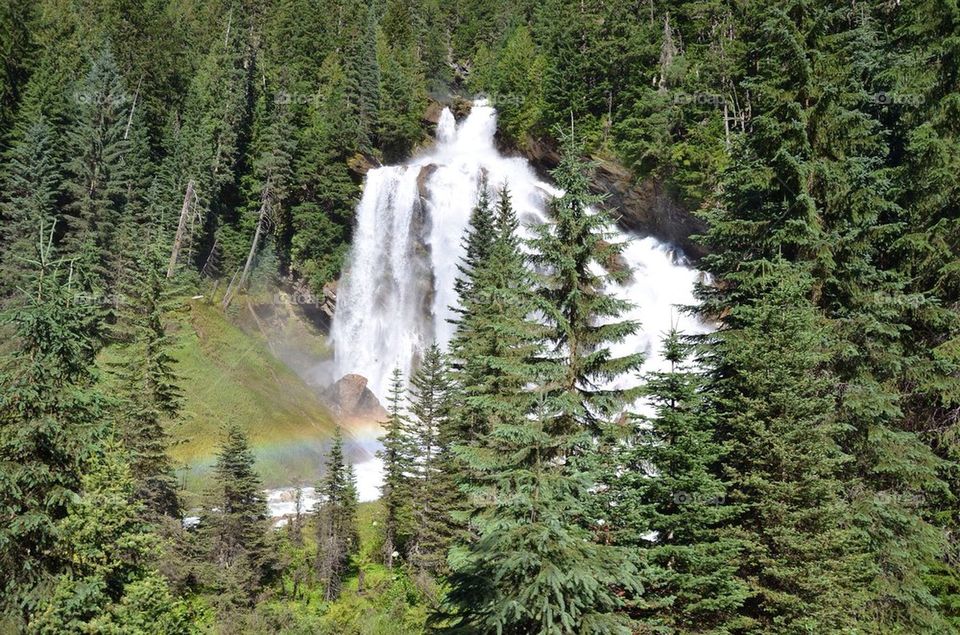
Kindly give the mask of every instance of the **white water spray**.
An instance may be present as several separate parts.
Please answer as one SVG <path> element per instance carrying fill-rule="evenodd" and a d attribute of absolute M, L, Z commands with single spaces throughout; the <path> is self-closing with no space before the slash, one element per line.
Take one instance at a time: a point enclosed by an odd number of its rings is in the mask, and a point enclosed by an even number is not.
<path fill-rule="evenodd" d="M 434 340 L 445 347 L 454 333 L 450 320 L 456 300 L 454 285 L 463 251 L 461 241 L 477 198 L 479 178 L 485 172 L 492 191 L 507 183 L 519 221 L 525 225 L 547 222 L 546 202 L 559 191 L 539 179 L 525 159 L 501 156 L 494 144 L 496 112 L 483 101 L 475 103 L 468 117 L 457 125 L 451 112 L 445 108 L 437 126 L 437 143 L 433 149 L 399 166 L 384 167 L 369 171 L 357 215 L 357 223 L 347 272 L 341 284 L 331 335 L 335 352 L 334 379 L 350 372 L 368 377 L 370 389 L 382 400 L 386 395 L 392 368 L 399 367 L 406 378 L 426 347 Z M 706 331 L 705 326 L 675 308 L 696 303 L 692 291 L 699 272 L 687 267 L 672 249 L 650 237 L 640 238 L 618 231 L 618 240 L 630 241 L 622 257 L 633 272 L 630 282 L 608 289 L 636 305 L 627 317 L 639 321 L 642 331 L 613 348 L 613 354 L 646 352 L 645 371 L 661 368 L 660 341 L 674 323 L 686 334 Z M 625 377 L 618 383 L 635 385 L 640 379 Z"/>

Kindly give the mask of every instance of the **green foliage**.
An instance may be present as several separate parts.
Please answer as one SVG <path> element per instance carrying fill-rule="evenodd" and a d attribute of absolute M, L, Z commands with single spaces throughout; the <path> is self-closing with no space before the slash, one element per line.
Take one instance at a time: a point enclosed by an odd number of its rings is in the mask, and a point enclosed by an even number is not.
<path fill-rule="evenodd" d="M 37 256 L 37 247 L 44 239 L 43 230 L 50 231 L 56 221 L 57 211 L 55 206 L 61 173 L 54 148 L 54 131 L 41 114 L 36 120 L 25 123 L 18 131 L 6 156 L 3 173 L 4 193 L 0 208 L 0 215 L 5 229 L 0 273 L 0 298 L 22 303 L 29 288 L 29 260 Z"/>
<path fill-rule="evenodd" d="M 319 578 L 325 589 L 325 599 L 330 602 L 339 596 L 345 572 L 350 556 L 357 551 L 359 539 L 357 528 L 357 494 L 353 467 L 344 460 L 342 434 L 338 426 L 325 466 L 326 474 L 318 491 L 321 497 L 316 509 L 318 538 L 318 554 L 317 565 Z"/>
<path fill-rule="evenodd" d="M 417 465 L 414 498 L 417 503 L 414 508 L 415 530 L 409 557 L 411 565 L 419 570 L 437 574 L 446 570 L 446 555 L 458 527 L 451 515 L 461 501 L 454 476 L 455 467 L 452 444 L 455 440 L 450 419 L 452 388 L 448 370 L 440 348 L 435 343 L 427 349 L 420 366 L 411 379 L 411 409 Z"/>
<path fill-rule="evenodd" d="M 68 507 L 81 491 L 80 477 L 107 431 L 104 415 L 106 398 L 96 390 L 93 360 L 98 348 L 95 314 L 88 305 L 76 302 L 75 290 L 65 283 L 63 271 L 50 261 L 49 246 L 40 250 L 40 262 L 28 304 L 5 317 L 15 331 L 14 352 L 3 360 L 0 400 L 0 453 L 2 489 L 0 508 L 4 521 L 0 527 L 0 565 L 5 573 L 2 580 L 3 611 L 26 617 L 41 597 L 40 586 L 68 568 L 62 552 L 55 550 L 59 524 L 68 514 Z"/>
<path fill-rule="evenodd" d="M 205 570 L 202 579 L 222 610 L 227 611 L 233 606 L 250 605 L 273 574 L 272 565 L 273 556 L 269 547 L 267 533 L 269 526 L 266 503 L 260 479 L 255 470 L 254 459 L 245 434 L 235 425 L 227 429 L 214 470 L 215 483 L 209 492 L 200 516 L 198 535 L 199 544 L 204 554 Z"/>
<path fill-rule="evenodd" d="M 729 627 L 747 593 L 747 586 L 734 575 L 740 542 L 721 533 L 720 527 L 739 510 L 733 505 L 727 505 L 727 486 L 717 469 L 724 457 L 724 448 L 714 434 L 717 423 L 706 403 L 705 378 L 689 366 L 690 348 L 675 329 L 666 335 L 663 356 L 670 369 L 649 375 L 643 390 L 653 408 L 652 416 L 636 418 L 626 439 L 615 439 L 610 462 L 617 469 L 608 471 L 599 479 L 604 487 L 602 498 L 609 520 L 602 528 L 604 539 L 643 550 L 645 564 L 641 574 L 646 589 L 630 609 L 652 630 L 666 629 L 672 632 L 720 632 Z"/>
<path fill-rule="evenodd" d="M 392 159 L 406 155 L 422 136 L 420 120 L 425 104 L 425 81 L 422 74 L 416 49 L 400 44 L 391 44 L 382 32 L 377 38 L 376 51 L 379 70 L 379 103 L 377 137 L 386 157 Z"/>
<path fill-rule="evenodd" d="M 189 615 L 184 606 L 173 598 L 166 583 L 149 565 L 159 547 L 156 537 L 142 521 L 143 511 L 134 500 L 135 482 L 128 468 L 120 458 L 122 450 L 117 444 L 107 443 L 103 456 L 93 458 L 81 481 L 81 493 L 68 507 L 67 515 L 58 525 L 57 550 L 63 561 L 70 563 L 65 571 L 50 581 L 50 589 L 35 611 L 29 627 L 32 633 L 182 633 L 190 630 Z"/>
<path fill-rule="evenodd" d="M 388 402 L 388 419 L 383 425 L 385 432 L 380 439 L 383 448 L 376 455 L 384 464 L 384 475 L 381 493 L 385 511 L 384 525 L 383 560 L 387 567 L 392 568 L 396 557 L 407 552 L 414 531 L 412 512 L 414 488 L 413 479 L 417 455 L 409 419 L 404 411 L 405 389 L 401 370 L 394 369 L 391 380 Z"/>

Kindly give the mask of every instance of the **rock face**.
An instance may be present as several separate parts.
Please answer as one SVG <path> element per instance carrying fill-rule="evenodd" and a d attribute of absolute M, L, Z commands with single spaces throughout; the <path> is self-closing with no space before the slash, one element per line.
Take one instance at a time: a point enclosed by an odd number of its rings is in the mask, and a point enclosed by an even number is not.
<path fill-rule="evenodd" d="M 605 195 L 604 207 L 613 212 L 620 226 L 629 231 L 652 236 L 680 247 L 689 258 L 696 260 L 706 254 L 703 247 L 692 240 L 690 236 L 703 232 L 707 226 L 671 195 L 660 180 L 648 177 L 638 183 L 630 171 L 616 161 L 594 157 L 596 169 L 591 179 L 591 189 L 596 193 Z M 556 167 L 561 155 L 553 142 L 532 138 L 526 140 L 521 152 L 535 167 L 541 176 L 548 177 L 550 170 Z M 518 151 L 498 136 L 498 148 L 507 155 Z"/>
<path fill-rule="evenodd" d="M 703 232 L 706 228 L 704 222 L 695 216 L 670 194 L 659 180 L 647 178 L 637 184 L 628 170 L 618 163 L 606 160 L 599 160 L 592 181 L 593 190 L 608 195 L 603 205 L 618 215 L 618 223 L 627 230 L 650 235 L 679 246 L 689 258 L 698 259 L 706 254 L 704 248 L 692 240 L 690 236 Z"/>
<path fill-rule="evenodd" d="M 325 284 L 322 290 L 322 297 L 319 302 L 318 309 L 320 313 L 323 328 L 328 332 L 332 323 L 336 307 L 338 283 L 335 279 Z"/>
<path fill-rule="evenodd" d="M 338 414 L 345 417 L 367 417 L 384 418 L 386 412 L 374 394 L 367 386 L 368 379 L 358 374 L 346 374 L 325 391 L 324 395 L 325 399 L 332 409 Z"/>

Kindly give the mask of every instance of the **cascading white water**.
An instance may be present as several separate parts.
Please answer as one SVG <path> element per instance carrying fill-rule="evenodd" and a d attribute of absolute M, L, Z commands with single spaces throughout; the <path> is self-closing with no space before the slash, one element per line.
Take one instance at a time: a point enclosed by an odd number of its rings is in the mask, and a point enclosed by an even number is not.
<path fill-rule="evenodd" d="M 481 100 L 458 126 L 448 108 L 444 110 L 437 126 L 437 144 L 429 151 L 401 165 L 370 170 L 357 211 L 357 224 L 347 274 L 341 284 L 331 335 L 335 353 L 334 366 L 336 377 L 355 372 L 368 378 L 371 390 L 381 399 L 386 396 L 390 373 L 398 366 L 407 377 L 423 349 L 434 340 L 445 347 L 454 332 L 449 320 L 456 301 L 454 286 L 462 253 L 461 240 L 477 197 L 480 175 L 486 172 L 491 190 L 507 183 L 521 224 L 529 225 L 546 222 L 545 203 L 559 191 L 539 179 L 524 158 L 504 157 L 495 148 L 496 112 Z M 628 317 L 641 323 L 642 331 L 613 348 L 616 354 L 640 351 L 648 353 L 644 370 L 660 369 L 659 341 L 673 323 L 686 333 L 704 332 L 704 326 L 675 307 L 694 304 L 693 288 L 699 272 L 686 266 L 672 249 L 650 237 L 635 237 L 617 230 L 618 238 L 630 242 L 622 256 L 633 272 L 630 282 L 609 289 L 635 304 Z M 622 378 L 623 384 L 636 383 L 637 378 Z"/>

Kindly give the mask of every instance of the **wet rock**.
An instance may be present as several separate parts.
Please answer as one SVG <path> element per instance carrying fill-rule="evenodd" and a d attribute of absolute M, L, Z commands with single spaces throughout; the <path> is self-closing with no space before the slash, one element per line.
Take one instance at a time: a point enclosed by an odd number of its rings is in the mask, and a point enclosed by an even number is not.
<path fill-rule="evenodd" d="M 650 235 L 656 238 L 679 246 L 689 258 L 698 259 L 706 253 L 703 247 L 692 240 L 690 236 L 703 232 L 707 226 L 687 209 L 668 191 L 660 180 L 648 177 L 636 184 L 630 171 L 618 163 L 610 160 L 599 160 L 591 185 L 594 190 L 607 196 L 603 205 L 613 213 L 616 220 L 625 229 L 641 234 Z"/>
<path fill-rule="evenodd" d="M 338 414 L 345 417 L 382 417 L 386 412 L 367 385 L 368 379 L 358 374 L 346 374 L 325 391 L 324 397 L 330 407 Z"/>
<path fill-rule="evenodd" d="M 377 158 L 371 155 L 363 153 L 357 153 L 347 159 L 347 166 L 350 172 L 357 176 L 365 176 L 368 171 L 381 166 Z"/>
<path fill-rule="evenodd" d="M 444 105 L 438 101 L 430 100 L 426 109 L 422 117 L 422 121 L 427 124 L 434 125 L 434 126 L 438 124 Z"/>

